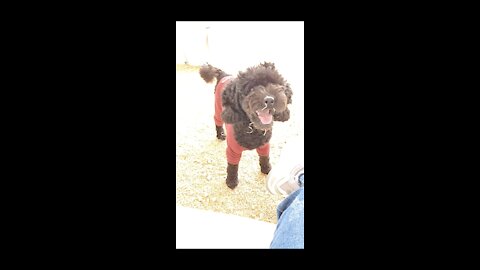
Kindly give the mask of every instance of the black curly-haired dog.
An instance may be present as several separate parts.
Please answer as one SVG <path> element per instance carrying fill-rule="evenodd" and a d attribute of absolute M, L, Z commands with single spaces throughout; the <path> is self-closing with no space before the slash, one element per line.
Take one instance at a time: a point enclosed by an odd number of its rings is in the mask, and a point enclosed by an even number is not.
<path fill-rule="evenodd" d="M 273 121 L 287 121 L 290 117 L 290 112 L 287 105 L 292 103 L 292 91 L 289 85 L 276 69 L 273 63 L 265 62 L 259 65 L 251 67 L 234 77 L 215 67 L 208 64 L 201 67 L 199 72 L 201 77 L 209 84 L 216 77 L 215 96 L 215 113 L 214 117 L 217 138 L 221 140 L 227 139 L 227 147 L 226 151 L 227 161 L 227 174 L 226 183 L 229 188 L 234 189 L 238 184 L 238 166 L 243 151 L 255 149 L 259 156 L 259 161 L 262 173 L 268 174 L 271 169 L 269 158 L 270 142 L 272 134 Z M 224 123 L 228 134 L 224 134 L 223 123 Z"/>

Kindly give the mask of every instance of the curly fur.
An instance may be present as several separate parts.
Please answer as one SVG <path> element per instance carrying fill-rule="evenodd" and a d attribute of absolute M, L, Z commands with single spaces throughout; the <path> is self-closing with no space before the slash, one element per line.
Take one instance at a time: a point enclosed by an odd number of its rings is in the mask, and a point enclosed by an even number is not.
<path fill-rule="evenodd" d="M 207 63 L 207 64 L 202 66 L 199 71 L 200 75 L 207 83 L 211 83 L 215 77 L 216 79 L 217 77 L 217 82 L 224 77 L 228 75 L 220 69 L 216 68 L 211 65 Z"/>
<path fill-rule="evenodd" d="M 264 62 L 264 63 L 248 68 L 244 72 L 240 72 L 230 83 L 225 86 L 222 95 L 222 107 L 221 118 L 226 124 L 233 124 L 234 136 L 239 145 L 249 150 L 254 149 L 266 144 L 270 141 L 272 134 L 273 121 L 287 121 L 290 117 L 290 112 L 287 105 L 292 103 L 292 91 L 290 86 L 276 69 L 274 63 Z M 221 79 L 229 75 L 222 70 L 207 63 L 199 69 L 200 76 L 207 82 L 211 82 L 216 78 L 217 82 L 216 87 Z M 235 187 L 238 181 L 236 178 L 236 171 L 238 167 L 231 167 L 229 163 L 229 170 L 234 173 L 228 173 L 227 184 L 231 188 Z M 268 173 L 270 166 L 268 161 L 268 157 L 261 157 L 260 162 L 263 173 Z M 217 138 L 219 138 L 219 127 L 217 127 Z"/>
<path fill-rule="evenodd" d="M 265 96 L 273 96 L 274 102 L 269 110 L 269 114 L 272 114 L 274 121 L 287 121 L 290 117 L 290 111 L 286 104 L 291 104 L 292 100 L 292 91 L 290 86 L 278 72 L 273 63 L 265 63 L 260 65 L 248 68 L 245 72 L 240 72 L 236 79 L 229 84 L 225 89 L 222 95 L 222 104 L 224 108 L 222 115 L 222 119 L 227 123 L 234 124 L 235 136 L 240 145 L 248 149 L 253 149 L 268 142 L 272 134 L 273 121 L 270 124 L 263 124 L 259 119 L 257 111 L 265 107 Z M 250 123 L 253 123 L 254 129 L 253 133 L 241 132 L 246 130 Z"/>

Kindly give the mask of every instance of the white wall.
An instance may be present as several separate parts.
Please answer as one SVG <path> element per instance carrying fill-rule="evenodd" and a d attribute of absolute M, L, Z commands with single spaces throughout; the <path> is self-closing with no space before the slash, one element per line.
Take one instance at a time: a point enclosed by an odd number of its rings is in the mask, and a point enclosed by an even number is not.
<path fill-rule="evenodd" d="M 191 64 L 198 65 L 208 62 L 221 68 L 230 73 L 234 73 L 247 67 L 265 61 L 273 61 L 279 69 L 293 68 L 303 70 L 304 46 L 304 22 L 176 22 L 176 53 L 177 64 L 187 61 Z M 208 48 L 207 45 L 207 35 L 208 37 Z M 206 29 L 207 25 L 211 28 Z"/>
<path fill-rule="evenodd" d="M 206 47 L 207 30 L 206 28 L 207 24 L 202 22 L 176 22 L 176 63 L 183 63 L 187 61 L 191 64 L 195 65 L 199 65 L 204 63 L 207 59 L 207 45 Z"/>
<path fill-rule="evenodd" d="M 193 65 L 200 65 L 207 62 L 222 69 L 228 73 L 235 75 L 241 70 L 264 61 L 273 61 L 280 72 L 296 89 L 296 94 L 303 94 L 304 54 L 304 22 L 215 22 L 203 21 L 201 22 L 176 22 L 176 63 L 183 63 L 187 61 Z"/>

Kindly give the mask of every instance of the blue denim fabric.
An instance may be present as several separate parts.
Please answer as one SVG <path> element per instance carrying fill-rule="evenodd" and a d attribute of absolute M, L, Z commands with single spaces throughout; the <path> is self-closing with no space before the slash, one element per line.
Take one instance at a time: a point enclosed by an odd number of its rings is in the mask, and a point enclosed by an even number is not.
<path fill-rule="evenodd" d="M 279 204 L 277 208 L 277 216 L 278 220 L 277 225 L 272 242 L 271 243 L 270 248 L 275 249 L 304 249 L 304 175 L 302 174 L 299 178 L 301 188 L 292 193 Z"/>

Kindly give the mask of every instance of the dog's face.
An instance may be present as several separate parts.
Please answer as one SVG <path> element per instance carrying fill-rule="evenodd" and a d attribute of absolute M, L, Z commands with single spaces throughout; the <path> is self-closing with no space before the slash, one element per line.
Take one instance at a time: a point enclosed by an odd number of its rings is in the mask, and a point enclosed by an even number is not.
<path fill-rule="evenodd" d="M 278 119 L 274 119 L 274 115 L 279 115 L 283 113 L 287 110 L 287 105 L 288 99 L 286 93 L 285 94 L 286 87 L 278 84 L 267 84 L 266 86 L 260 85 L 253 87 L 248 95 L 244 97 L 241 103 L 241 107 L 253 124 L 256 129 L 267 130 L 271 129 L 273 125 L 273 121 Z"/>
<path fill-rule="evenodd" d="M 246 72 L 240 72 L 236 79 L 229 85 L 227 86 L 222 95 L 222 103 L 223 107 L 222 118 L 226 123 L 232 123 L 248 121 L 257 129 L 264 130 L 268 130 L 272 128 L 274 121 L 287 121 L 291 115 L 287 105 L 292 103 L 292 91 L 289 85 L 278 72 L 273 63 L 265 63 L 254 67 L 248 68 Z"/>

